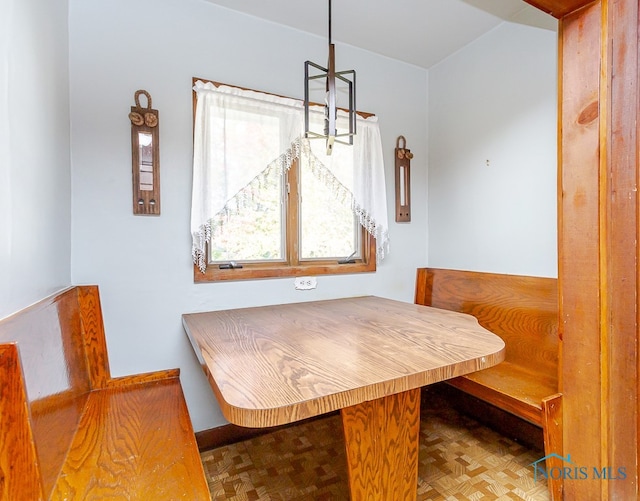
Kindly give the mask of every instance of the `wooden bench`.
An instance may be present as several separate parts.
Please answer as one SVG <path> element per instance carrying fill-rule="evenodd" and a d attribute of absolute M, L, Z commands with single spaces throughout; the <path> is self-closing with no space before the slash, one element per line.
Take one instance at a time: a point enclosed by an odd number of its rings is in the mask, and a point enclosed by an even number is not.
<path fill-rule="evenodd" d="M 210 500 L 209 494 L 194 434 L 179 380 L 179 370 L 172 370 L 115 378 L 110 375 L 98 289 L 94 285 L 68 288 L 0 321 L 0 500 L 96 500 L 101 499 L 144 500 Z"/>
<path fill-rule="evenodd" d="M 561 395 L 558 390 L 558 298 L 557 279 L 428 268 L 418 268 L 417 273 L 415 303 L 471 314 L 476 317 L 481 325 L 501 337 L 506 343 L 506 361 L 493 367 L 447 381 L 449 385 L 542 428 L 545 454 L 562 454 L 562 430 Z M 551 499 L 561 499 L 561 481 L 550 481 Z M 552 459 L 546 463 L 548 469 L 562 464 Z"/>

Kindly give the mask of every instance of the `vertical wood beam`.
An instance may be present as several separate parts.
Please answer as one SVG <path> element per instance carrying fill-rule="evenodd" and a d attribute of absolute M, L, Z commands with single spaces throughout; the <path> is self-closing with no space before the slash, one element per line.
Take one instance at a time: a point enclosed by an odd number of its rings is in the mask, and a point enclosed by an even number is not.
<path fill-rule="evenodd" d="M 606 50 L 606 72 L 603 76 L 602 87 L 607 89 L 608 112 L 606 129 L 601 127 L 601 141 L 605 142 L 602 175 L 606 177 L 606 187 L 602 190 L 601 223 L 603 230 L 603 268 L 601 288 L 608 304 L 603 330 L 603 359 L 605 363 L 603 393 L 608 419 L 602 424 L 607 439 L 603 457 L 617 475 L 617 468 L 624 467 L 627 475 L 626 480 L 607 482 L 608 499 L 638 499 L 637 461 L 638 445 L 638 355 L 637 351 L 638 335 L 637 307 L 638 303 L 638 200 L 637 196 L 638 176 L 638 139 L 639 93 L 638 76 L 639 36 L 638 0 L 608 0 L 607 5 L 607 22 L 603 29 L 603 45 Z"/>
<path fill-rule="evenodd" d="M 564 481 L 565 499 L 637 499 L 638 429 L 638 285 L 637 126 L 639 97 L 638 86 L 638 0 L 602 0 L 562 18 L 560 25 L 560 106 L 559 275 L 561 332 L 561 386 L 564 397 L 564 456 L 570 455 L 573 463 L 588 468 L 588 479 Z M 595 478 L 594 468 L 613 477 L 606 480 Z M 620 468 L 624 468 L 625 476 L 620 475 Z"/>
<path fill-rule="evenodd" d="M 596 5 L 562 18 L 560 26 L 561 67 L 560 78 L 560 125 L 561 129 L 559 173 L 560 184 L 559 191 L 559 308 L 561 347 L 560 383 L 564 401 L 563 457 L 570 456 L 573 463 L 580 465 L 601 464 L 600 344 L 599 333 L 600 316 L 599 287 L 599 121 L 599 87 L 601 11 Z M 565 499 L 591 499 L 586 493 L 599 492 L 599 485 L 594 480 L 580 480 L 579 484 L 567 479 L 564 484 Z"/>

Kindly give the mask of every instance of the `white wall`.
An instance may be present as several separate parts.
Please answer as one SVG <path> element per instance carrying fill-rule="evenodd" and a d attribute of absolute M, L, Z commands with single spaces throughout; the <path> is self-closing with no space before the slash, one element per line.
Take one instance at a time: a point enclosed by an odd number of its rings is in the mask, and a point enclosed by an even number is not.
<path fill-rule="evenodd" d="M 68 0 L 4 0 L 0 5 L 0 318 L 5 316 L 69 284 L 71 279 L 70 265 L 71 215 L 68 73 Z"/>
<path fill-rule="evenodd" d="M 557 277 L 557 253 L 556 188 L 557 32 L 519 24 L 503 23 L 498 27 L 429 70 L 429 180 L 428 184 L 429 266 Z"/>
<path fill-rule="evenodd" d="M 344 45 L 337 45 L 338 69 L 356 69 L 358 81 L 358 108 L 379 115 L 386 163 L 391 245 L 391 253 L 375 274 L 319 277 L 317 291 L 294 291 L 293 278 L 193 285 L 189 226 L 192 141 L 192 111 L 191 78 L 195 76 L 295 97 L 302 97 L 304 60 L 326 61 L 327 40 L 231 11 L 200 0 L 70 0 L 70 64 L 73 174 L 72 282 L 100 285 L 112 372 L 116 375 L 180 366 L 183 386 L 196 431 L 225 423 L 183 331 L 180 314 L 187 312 L 368 294 L 413 301 L 415 268 L 426 263 L 427 241 L 426 201 L 427 71 Z M 136 89 L 148 89 L 160 114 L 161 186 L 162 215 L 156 218 L 131 215 L 131 166 L 129 110 Z M 393 212 L 393 150 L 396 136 L 403 134 L 415 156 L 412 163 L 413 223 L 395 224 Z"/>

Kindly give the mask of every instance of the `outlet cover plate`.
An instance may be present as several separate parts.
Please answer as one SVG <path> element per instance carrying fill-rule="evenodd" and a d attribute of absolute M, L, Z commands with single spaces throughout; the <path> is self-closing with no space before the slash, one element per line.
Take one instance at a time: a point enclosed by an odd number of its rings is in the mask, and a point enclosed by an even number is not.
<path fill-rule="evenodd" d="M 317 281 L 316 277 L 296 277 L 294 282 L 295 290 L 309 290 L 317 288 Z"/>

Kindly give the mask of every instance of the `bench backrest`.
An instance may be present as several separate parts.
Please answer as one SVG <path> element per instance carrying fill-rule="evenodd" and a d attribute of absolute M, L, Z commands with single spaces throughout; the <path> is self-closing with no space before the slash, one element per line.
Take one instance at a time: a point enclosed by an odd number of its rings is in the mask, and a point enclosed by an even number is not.
<path fill-rule="evenodd" d="M 559 340 L 558 335 L 558 296 L 557 279 L 431 268 L 418 268 L 417 275 L 415 303 L 471 314 L 476 317 L 481 325 L 501 337 L 506 343 L 506 360 L 522 366 L 535 368 L 535 372 L 540 372 L 557 377 Z"/>
<path fill-rule="evenodd" d="M 1 496 L 13 492 L 34 492 L 28 499 L 48 499 L 60 470 L 90 390 L 104 386 L 110 377 L 98 291 L 96 286 L 68 288 L 0 321 L 0 476 L 12 482 L 21 482 L 20 488 L 0 483 Z M 12 475 L 3 475 L 9 468 L 13 469 Z"/>

